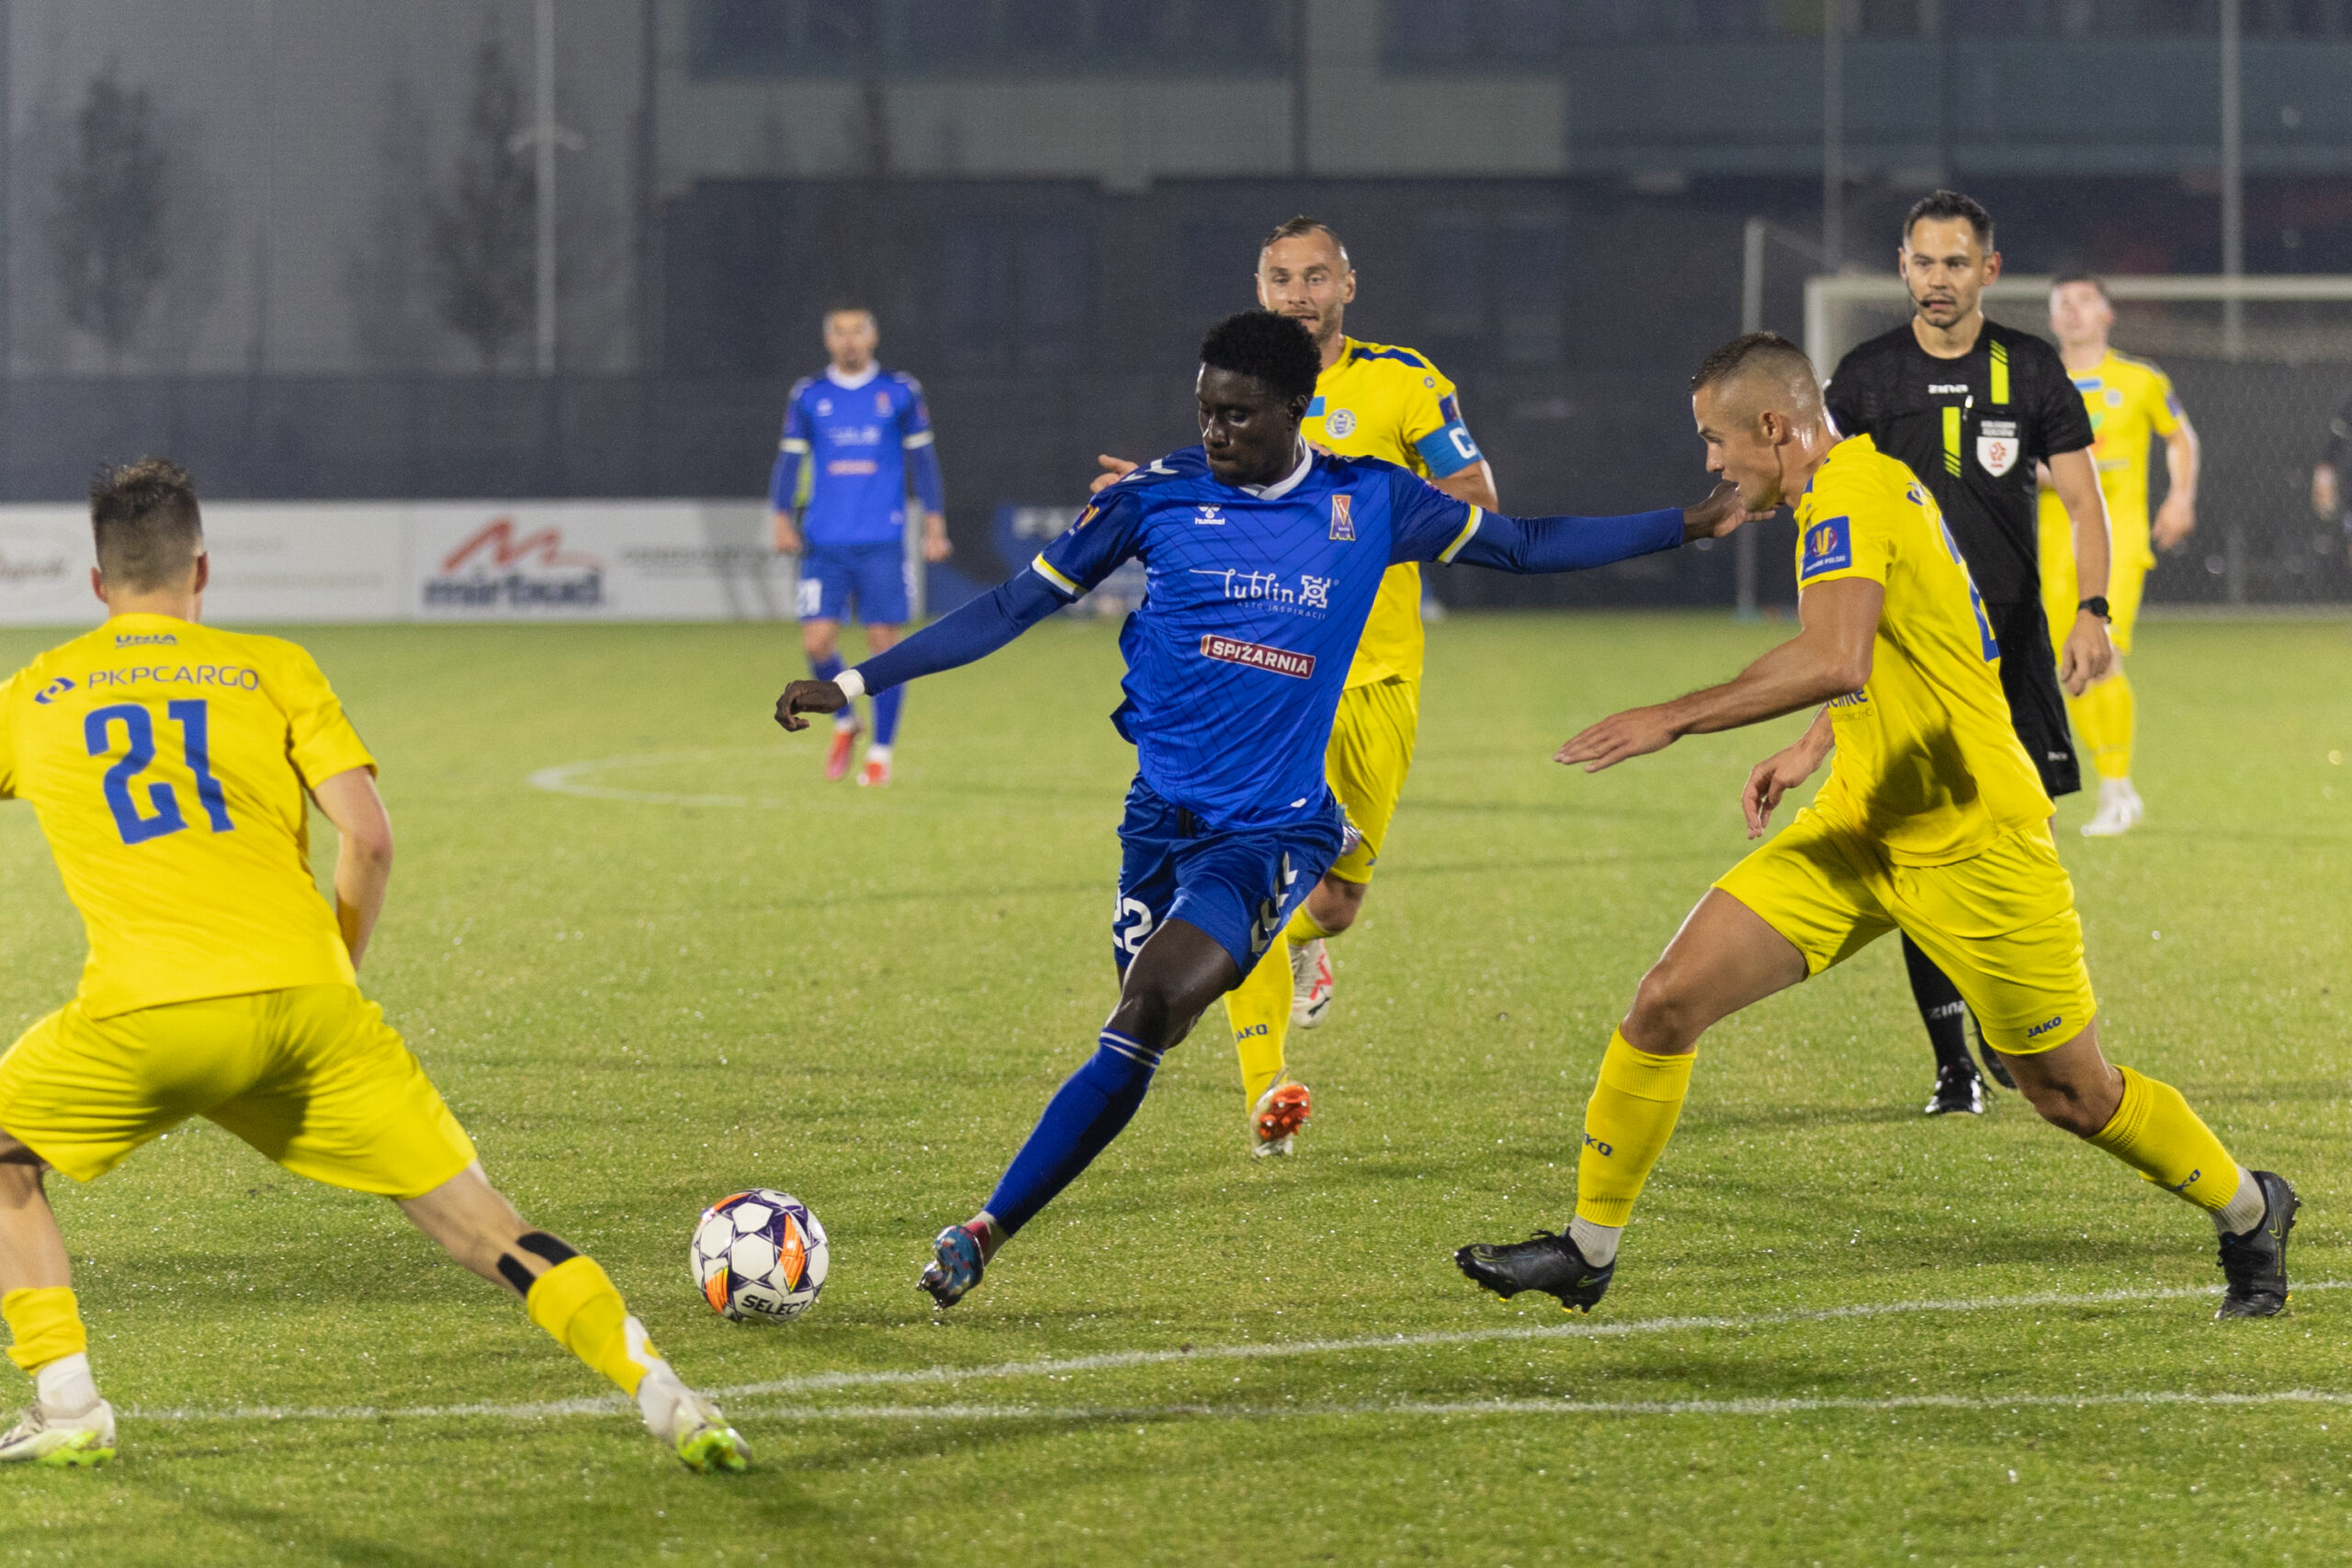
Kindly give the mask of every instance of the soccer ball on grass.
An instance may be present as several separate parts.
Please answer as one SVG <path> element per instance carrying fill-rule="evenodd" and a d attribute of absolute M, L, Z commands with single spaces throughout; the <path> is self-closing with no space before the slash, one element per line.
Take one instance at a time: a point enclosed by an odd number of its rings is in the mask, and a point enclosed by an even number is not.
<path fill-rule="evenodd" d="M 823 1227 L 805 1205 L 786 1193 L 756 1188 L 725 1197 L 704 1211 L 695 1224 L 689 1261 L 699 1291 L 712 1310 L 732 1321 L 783 1322 L 801 1315 L 815 1304 L 829 1270 L 829 1243 Z"/>

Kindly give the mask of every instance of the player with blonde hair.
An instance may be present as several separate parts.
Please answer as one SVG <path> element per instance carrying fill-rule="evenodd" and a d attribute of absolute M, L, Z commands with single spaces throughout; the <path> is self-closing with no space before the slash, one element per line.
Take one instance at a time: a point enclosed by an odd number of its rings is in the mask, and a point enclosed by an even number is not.
<path fill-rule="evenodd" d="M 2100 781 L 2098 811 L 2081 830 L 2090 837 L 2120 836 L 2142 819 L 2144 807 L 2131 779 L 2136 725 L 2136 697 L 2121 661 L 2130 652 L 2146 574 L 2155 566 L 2155 550 L 2173 548 L 2194 531 L 2199 441 L 2165 374 L 2152 363 L 2118 353 L 2109 342 L 2116 315 L 2103 282 L 2089 274 L 2057 278 L 2052 288 L 2049 318 L 2065 366 L 2084 400 L 2094 436 L 2092 455 L 2109 519 L 2110 547 L 2107 592 L 2115 663 L 2066 705 Z M 2069 612 L 2075 581 L 2074 531 L 2063 502 L 2045 478 L 2040 499 L 2040 558 L 2043 602 L 2052 626 Z M 2168 481 L 2165 498 L 2152 522 L 2148 503 L 2152 443 L 2164 444 Z"/>

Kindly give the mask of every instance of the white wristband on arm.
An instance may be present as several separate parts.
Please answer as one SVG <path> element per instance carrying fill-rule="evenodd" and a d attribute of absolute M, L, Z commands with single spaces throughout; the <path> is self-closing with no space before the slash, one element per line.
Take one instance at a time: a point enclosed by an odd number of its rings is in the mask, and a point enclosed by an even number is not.
<path fill-rule="evenodd" d="M 834 682 L 847 698 L 854 701 L 866 693 L 865 678 L 857 668 L 852 666 L 834 678 Z"/>

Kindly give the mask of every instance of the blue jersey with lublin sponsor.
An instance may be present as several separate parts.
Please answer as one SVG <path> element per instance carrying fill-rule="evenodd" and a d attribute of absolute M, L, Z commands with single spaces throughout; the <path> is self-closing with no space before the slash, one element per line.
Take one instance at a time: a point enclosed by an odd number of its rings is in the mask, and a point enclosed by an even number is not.
<path fill-rule="evenodd" d="M 1255 493 L 1216 481 L 1199 446 L 1163 457 L 1112 485 L 1033 564 L 1066 597 L 1086 592 L 1130 558 L 1145 563 L 1148 592 L 1121 634 L 1127 671 L 1114 723 L 1137 750 L 1140 773 L 1152 789 L 1219 827 L 1251 827 L 1295 819 L 1317 810 L 1325 795 L 1324 749 L 1355 648 L 1385 572 L 1393 562 L 1447 558 L 1476 532 L 1479 510 L 1433 489 L 1405 469 L 1379 459 L 1314 455 L 1290 479 Z"/>
<path fill-rule="evenodd" d="M 920 383 L 903 373 L 879 369 L 855 386 L 846 386 L 829 374 L 797 382 L 789 399 L 778 460 L 772 475 L 771 503 L 779 511 L 792 508 L 802 462 L 811 465 L 810 489 L 798 525 L 808 544 L 819 547 L 900 542 L 903 538 L 910 468 L 919 498 L 932 511 L 941 510 L 938 475 L 930 422 Z"/>

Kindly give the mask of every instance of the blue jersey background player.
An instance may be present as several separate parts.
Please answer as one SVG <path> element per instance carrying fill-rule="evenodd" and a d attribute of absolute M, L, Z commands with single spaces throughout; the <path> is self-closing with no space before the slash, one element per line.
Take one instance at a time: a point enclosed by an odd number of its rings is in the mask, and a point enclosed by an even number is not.
<path fill-rule="evenodd" d="M 941 476 L 922 386 L 912 378 L 877 365 L 878 324 L 871 310 L 848 305 L 827 312 L 822 333 L 831 364 L 822 376 L 801 380 L 792 389 L 770 490 L 776 548 L 801 556 L 797 609 L 811 669 L 822 680 L 842 670 L 838 651 L 839 625 L 854 612 L 865 626 L 870 653 L 895 645 L 912 612 L 905 530 L 910 483 L 922 509 L 923 560 L 940 562 L 951 553 L 944 527 Z M 888 785 L 903 694 L 894 690 L 874 697 L 874 730 L 859 784 Z M 836 781 L 847 773 L 857 726 L 853 708 L 843 707 L 837 720 L 825 773 Z"/>
<path fill-rule="evenodd" d="M 792 731 L 867 693 L 978 660 L 1080 596 L 1130 558 L 1147 564 L 1147 596 L 1121 633 L 1127 671 L 1114 723 L 1137 750 L 1138 773 L 1127 795 L 1113 947 L 1123 992 L 1091 1059 L 1059 1089 L 980 1213 L 941 1233 L 921 1283 L 943 1306 L 977 1284 L 986 1261 L 1106 1146 L 1136 1111 L 1163 1052 L 1184 1038 L 1208 1003 L 1241 982 L 1345 845 L 1348 825 L 1325 780 L 1325 748 L 1356 644 L 1387 568 L 1399 561 L 1465 561 L 1523 573 L 1601 566 L 1735 528 L 1745 517 L 1736 491 L 1724 487 L 1701 506 L 1614 517 L 1516 520 L 1450 497 L 1390 462 L 1314 453 L 1298 434 L 1321 367 L 1316 343 L 1295 320 L 1255 310 L 1218 322 L 1202 344 L 1197 409 L 1204 443 L 1139 468 L 1107 489 L 1026 570 L 901 644 L 832 679 L 793 682 L 777 702 L 777 722 Z"/>

